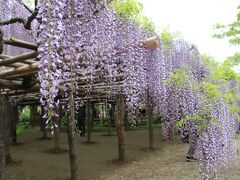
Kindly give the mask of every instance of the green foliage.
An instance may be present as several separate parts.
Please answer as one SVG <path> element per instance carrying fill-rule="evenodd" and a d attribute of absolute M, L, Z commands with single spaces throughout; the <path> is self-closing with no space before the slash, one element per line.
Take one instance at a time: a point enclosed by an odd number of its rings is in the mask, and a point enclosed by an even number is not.
<path fill-rule="evenodd" d="M 228 67 L 232 67 L 236 66 L 240 64 L 240 53 L 238 52 L 236 53 L 232 56 L 226 58 L 226 59 L 223 63 L 223 65 Z"/>
<path fill-rule="evenodd" d="M 179 32 L 171 32 L 169 28 L 170 27 L 165 27 L 165 29 L 164 27 L 160 33 L 160 36 L 163 41 L 168 42 L 169 42 L 175 39 L 181 38 L 181 33 Z"/>
<path fill-rule="evenodd" d="M 186 72 L 187 72 L 186 69 L 176 69 L 175 72 L 171 72 L 170 71 L 169 76 L 168 80 L 167 78 L 165 82 L 172 85 L 176 86 L 176 87 L 181 85 L 185 83 L 189 76 L 188 76 Z"/>
<path fill-rule="evenodd" d="M 22 112 L 20 113 L 19 118 L 20 122 L 29 122 L 30 118 L 30 107 L 29 106 L 25 106 Z"/>
<path fill-rule="evenodd" d="M 30 108 L 29 106 L 25 106 L 22 112 L 20 113 L 19 118 L 19 124 L 17 126 L 17 131 L 16 129 L 17 135 L 21 135 L 27 132 L 28 132 L 29 128 L 30 129 L 29 125 L 30 115 Z"/>
<path fill-rule="evenodd" d="M 114 0 L 114 8 L 117 13 L 121 14 L 122 17 L 135 19 L 138 15 L 142 13 L 143 7 L 143 5 L 137 1 L 135 0 Z"/>
<path fill-rule="evenodd" d="M 114 3 L 113 1 L 115 11 L 122 17 L 128 19 L 129 19 L 138 24 L 143 28 L 147 30 L 152 32 L 155 31 L 155 26 L 154 24 L 147 16 L 143 15 L 143 4 L 141 3 L 137 0 L 114 0 Z"/>
<path fill-rule="evenodd" d="M 163 48 L 165 52 L 170 53 L 171 51 L 171 42 L 174 40 L 181 38 L 181 33 L 179 32 L 171 32 L 169 28 L 170 27 L 166 27 L 162 29 L 159 33 L 162 45 L 163 45 Z"/>
<path fill-rule="evenodd" d="M 214 57 L 211 56 L 207 54 L 202 54 L 201 58 L 204 64 L 209 67 L 215 67 L 219 65 L 220 64 L 216 62 L 214 58 Z"/>
<path fill-rule="evenodd" d="M 16 132 L 18 136 L 24 134 L 30 130 L 30 129 L 29 125 L 24 123 L 21 123 L 17 125 L 17 127 Z"/>
<path fill-rule="evenodd" d="M 213 35 L 213 37 L 218 38 L 225 38 L 225 37 L 229 39 L 229 43 L 233 45 L 239 45 L 240 43 L 240 6 L 237 7 L 237 8 L 239 12 L 237 13 L 236 17 L 237 17 L 236 21 L 233 22 L 227 25 L 225 25 L 219 24 L 219 23 L 214 26 L 214 28 L 217 32 Z"/>

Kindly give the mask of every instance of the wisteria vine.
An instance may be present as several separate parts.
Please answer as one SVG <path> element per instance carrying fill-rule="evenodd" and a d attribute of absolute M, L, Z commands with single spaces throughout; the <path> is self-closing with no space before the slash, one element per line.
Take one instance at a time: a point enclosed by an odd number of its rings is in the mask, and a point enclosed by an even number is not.
<path fill-rule="evenodd" d="M 150 94 L 151 102 L 156 107 L 158 115 L 163 119 L 163 134 L 169 140 L 177 123 L 183 136 L 187 133 L 197 138 L 197 148 L 203 180 L 214 176 L 219 171 L 235 161 L 236 155 L 235 133 L 237 124 L 228 102 L 220 97 L 210 97 L 207 88 L 208 83 L 205 77 L 211 73 L 201 60 L 199 51 L 192 45 L 181 39 L 175 40 L 167 40 L 161 39 L 161 47 L 154 49 L 145 49 L 142 45 L 143 40 L 156 34 L 143 28 L 136 23 L 109 8 L 106 1 L 93 0 L 89 1 L 81 0 L 41 0 L 38 5 L 38 14 L 37 18 L 41 20 L 41 24 L 35 26 L 39 31 L 35 34 L 30 32 L 25 34 L 18 34 L 21 38 L 28 40 L 35 39 L 39 47 L 39 75 L 41 98 L 41 102 L 45 110 L 45 117 L 49 118 L 48 124 L 53 126 L 52 117 L 56 116 L 60 98 L 67 100 L 69 106 L 73 106 L 70 102 L 70 98 L 77 98 L 97 93 L 103 90 L 112 94 L 122 93 L 125 95 L 126 103 L 132 123 L 136 122 L 136 113 L 141 102 L 145 102 Z M 16 15 L 19 3 L 14 4 L 9 0 L 2 6 L 3 12 L 7 12 L 12 8 L 11 12 Z M 18 37 L 15 28 L 18 24 L 4 27 L 3 31 L 10 32 Z M 8 13 L 0 13 L 2 20 L 10 17 Z M 21 10 L 23 15 L 28 14 L 28 10 Z M 75 101 L 74 107 L 78 105 Z M 25 32 L 22 28 L 20 32 Z"/>

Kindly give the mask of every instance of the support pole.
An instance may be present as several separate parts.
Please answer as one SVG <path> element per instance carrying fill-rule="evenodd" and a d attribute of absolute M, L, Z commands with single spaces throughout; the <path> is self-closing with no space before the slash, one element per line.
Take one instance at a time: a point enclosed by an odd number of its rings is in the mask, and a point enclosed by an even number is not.
<path fill-rule="evenodd" d="M 34 125 L 36 122 L 36 118 L 37 106 L 35 105 L 30 105 L 30 123 L 33 128 L 34 126 Z"/>
<path fill-rule="evenodd" d="M 70 97 L 70 106 L 71 104 L 70 109 L 71 107 L 68 122 L 68 135 L 69 153 L 70 162 L 71 174 L 71 180 L 79 180 L 78 162 L 77 157 L 77 153 L 76 134 L 75 130 L 76 130 L 75 118 L 74 103 L 73 90 L 71 90 Z"/>
<path fill-rule="evenodd" d="M 53 131 L 54 135 L 54 150 L 55 152 L 59 152 L 60 150 L 60 132 L 59 125 L 60 125 L 59 121 L 59 117 L 53 117 L 54 119 L 53 118 L 54 124 L 54 130 L 53 128 L 54 132 Z"/>
<path fill-rule="evenodd" d="M 4 97 L 2 102 L 3 110 L 2 115 L 2 120 L 4 124 L 4 142 L 5 159 L 5 163 L 8 163 L 12 161 L 11 153 L 10 152 L 11 136 L 11 108 L 9 100 L 7 97 Z"/>
<path fill-rule="evenodd" d="M 4 114 L 3 115 L 4 109 L 4 97 L 0 95 L 0 180 L 4 180 L 5 178 L 5 146 L 4 148 L 5 140 L 5 135 Z"/>
<path fill-rule="evenodd" d="M 16 133 L 17 128 L 17 124 L 19 120 L 18 107 L 16 100 L 13 100 L 11 103 L 11 112 L 12 110 L 11 116 L 12 114 L 11 119 L 11 142 L 12 144 L 16 144 L 17 142 L 17 131 Z"/>
<path fill-rule="evenodd" d="M 43 118 L 44 114 L 44 108 L 45 107 L 41 106 L 41 116 L 40 121 L 42 122 L 40 122 L 42 133 L 43 131 L 43 139 L 47 139 L 48 138 L 47 135 L 46 122 L 46 118 Z"/>
<path fill-rule="evenodd" d="M 148 92 L 147 103 L 147 110 L 148 122 L 149 138 L 149 149 L 153 150 L 154 148 L 154 137 L 153 122 L 153 108 L 150 97 L 149 93 Z"/>
<path fill-rule="evenodd" d="M 118 140 L 118 148 L 119 156 L 118 160 L 121 161 L 125 161 L 126 159 L 125 148 L 126 144 L 125 139 L 124 122 L 124 95 L 120 94 L 117 97 L 117 119 L 116 123 Z"/>
<path fill-rule="evenodd" d="M 91 127 L 92 121 L 92 105 L 91 105 L 89 100 L 88 99 L 86 105 L 87 115 L 86 113 L 87 117 L 87 143 L 91 143 L 91 129 L 92 125 Z"/>

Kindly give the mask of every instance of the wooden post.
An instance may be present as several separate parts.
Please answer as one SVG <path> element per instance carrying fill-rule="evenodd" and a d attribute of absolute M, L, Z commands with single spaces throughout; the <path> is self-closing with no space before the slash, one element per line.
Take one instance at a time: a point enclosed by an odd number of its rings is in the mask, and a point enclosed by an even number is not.
<path fill-rule="evenodd" d="M 149 149 L 152 149 L 150 150 L 154 149 L 154 137 L 153 122 L 153 109 L 152 102 L 151 102 L 149 94 L 148 93 L 147 102 L 147 114 L 148 118 L 149 132 Z"/>
<path fill-rule="evenodd" d="M 70 94 L 70 106 L 71 104 L 70 109 L 71 107 L 68 122 L 68 135 L 69 153 L 70 162 L 71 172 L 71 180 L 79 180 L 79 176 L 78 165 L 77 155 L 76 133 L 75 131 L 76 129 L 75 119 L 74 104 L 73 89 Z"/>
<path fill-rule="evenodd" d="M 4 97 L 0 95 L 0 180 L 4 180 L 5 178 L 5 146 L 4 148 L 5 140 L 5 132 L 4 113 L 3 115 L 4 111 L 4 107 L 3 107 L 5 102 L 4 101 Z"/>
<path fill-rule="evenodd" d="M 5 109 L 3 113 L 4 113 L 5 132 L 5 159 L 6 163 L 8 163 L 12 161 L 11 153 L 10 152 L 11 136 L 11 123 L 12 113 L 10 103 L 8 98 L 5 98 L 5 106 L 4 104 Z"/>
<path fill-rule="evenodd" d="M 0 180 L 4 180 L 5 178 L 5 155 L 3 138 L 4 137 L 0 137 Z M 1 136 L 1 132 L 0 135 Z"/>
<path fill-rule="evenodd" d="M 86 107 L 87 115 L 86 113 L 87 119 L 87 143 L 91 143 L 91 130 L 92 116 L 92 104 L 91 106 L 89 100 L 87 100 Z"/>
<path fill-rule="evenodd" d="M 11 116 L 11 141 L 14 145 L 17 141 L 17 134 L 16 132 L 19 115 L 18 112 L 18 106 L 16 101 L 15 100 L 11 102 L 11 113 L 12 111 Z"/>
<path fill-rule="evenodd" d="M 59 117 L 53 117 L 54 119 L 53 118 L 54 124 L 53 132 L 54 136 L 54 150 L 55 152 L 59 152 L 60 150 L 60 132 L 59 125 L 60 125 L 59 121 Z"/>
<path fill-rule="evenodd" d="M 108 130 L 108 134 L 106 134 L 110 136 L 111 134 L 111 123 L 113 116 L 113 112 L 112 108 L 113 108 L 111 104 L 111 108 L 109 110 L 109 117 L 107 121 Z"/>
<path fill-rule="evenodd" d="M 36 106 L 34 105 L 30 105 L 30 123 L 33 128 L 34 126 L 36 114 Z"/>
<path fill-rule="evenodd" d="M 118 140 L 118 148 L 119 156 L 118 160 L 120 161 L 124 161 L 126 160 L 125 149 L 126 144 L 125 139 L 124 122 L 124 95 L 117 95 L 117 119 L 116 123 Z"/>
<path fill-rule="evenodd" d="M 42 122 L 40 122 L 42 133 L 43 131 L 43 139 L 47 139 L 47 135 L 46 122 L 46 118 L 43 118 L 44 114 L 44 109 L 42 105 L 41 107 L 41 116 L 40 121 Z"/>

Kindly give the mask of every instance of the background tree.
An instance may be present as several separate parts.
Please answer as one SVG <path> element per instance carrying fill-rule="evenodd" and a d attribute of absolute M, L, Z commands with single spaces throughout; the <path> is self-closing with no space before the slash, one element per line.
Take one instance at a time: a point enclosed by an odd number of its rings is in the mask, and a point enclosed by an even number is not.
<path fill-rule="evenodd" d="M 213 36 L 216 38 L 229 38 L 229 43 L 232 45 L 239 45 L 240 43 L 240 4 L 237 8 L 238 10 L 237 16 L 236 14 L 237 19 L 233 22 L 229 24 L 225 25 L 219 24 L 219 23 L 215 25 L 215 30 L 218 31 Z"/>

